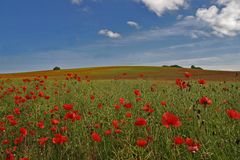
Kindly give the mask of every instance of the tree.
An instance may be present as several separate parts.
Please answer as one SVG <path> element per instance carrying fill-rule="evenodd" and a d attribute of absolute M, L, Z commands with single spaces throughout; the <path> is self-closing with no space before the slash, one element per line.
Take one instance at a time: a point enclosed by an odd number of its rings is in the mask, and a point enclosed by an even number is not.
<path fill-rule="evenodd" d="M 192 64 L 191 69 L 197 69 L 204 70 L 200 67 L 197 67 L 193 65 Z"/>
<path fill-rule="evenodd" d="M 52 69 L 55 70 L 60 70 L 60 67 L 56 66 Z"/>

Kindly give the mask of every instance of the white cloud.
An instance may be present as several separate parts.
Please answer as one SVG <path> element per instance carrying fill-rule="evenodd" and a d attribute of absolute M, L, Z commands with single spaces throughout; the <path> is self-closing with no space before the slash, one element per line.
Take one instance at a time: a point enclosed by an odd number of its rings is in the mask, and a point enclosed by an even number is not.
<path fill-rule="evenodd" d="M 78 5 L 83 1 L 81 0 L 71 0 L 72 5 L 73 4 L 77 4 Z"/>
<path fill-rule="evenodd" d="M 127 24 L 131 27 L 137 29 L 141 28 L 140 27 L 138 23 L 134 21 L 127 21 Z"/>
<path fill-rule="evenodd" d="M 103 29 L 99 31 L 98 34 L 103 35 L 110 38 L 114 39 L 121 38 L 121 35 L 119 33 L 111 31 L 112 30 L 105 29 Z"/>
<path fill-rule="evenodd" d="M 150 10 L 154 12 L 159 16 L 161 16 L 165 11 L 178 10 L 180 6 L 181 7 L 187 6 L 186 5 L 187 0 L 138 0 L 138 2 L 141 2 L 145 4 L 148 8 Z"/>
<path fill-rule="evenodd" d="M 225 36 L 235 36 L 240 33 L 240 1 L 238 0 L 218 0 L 216 5 L 212 5 L 211 7 L 207 8 L 202 8 L 198 9 L 196 13 L 196 17 L 200 20 L 206 23 L 213 29 L 213 33 L 217 35 L 222 37 Z"/>

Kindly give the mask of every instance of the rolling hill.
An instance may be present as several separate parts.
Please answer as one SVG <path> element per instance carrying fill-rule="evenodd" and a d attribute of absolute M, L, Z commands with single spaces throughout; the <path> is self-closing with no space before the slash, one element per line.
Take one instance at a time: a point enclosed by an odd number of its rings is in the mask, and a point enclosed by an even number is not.
<path fill-rule="evenodd" d="M 183 72 L 189 72 L 193 74 L 192 78 L 195 79 L 200 79 L 200 78 L 208 80 L 219 81 L 240 81 L 240 72 L 225 71 L 203 70 L 192 69 L 184 68 L 162 67 L 142 66 L 112 66 L 110 67 L 95 67 L 89 68 L 67 69 L 59 70 L 55 71 L 51 70 L 31 72 L 14 73 L 4 74 L 0 74 L 0 78 L 5 78 L 3 79 L 10 78 L 8 79 L 15 78 L 29 78 L 37 76 L 42 76 L 46 75 L 50 78 L 57 79 L 63 79 L 69 73 L 76 74 L 83 78 L 88 77 L 88 79 L 98 80 L 101 79 L 134 79 L 143 77 L 144 79 L 163 80 L 174 80 L 177 78 L 183 78 Z"/>

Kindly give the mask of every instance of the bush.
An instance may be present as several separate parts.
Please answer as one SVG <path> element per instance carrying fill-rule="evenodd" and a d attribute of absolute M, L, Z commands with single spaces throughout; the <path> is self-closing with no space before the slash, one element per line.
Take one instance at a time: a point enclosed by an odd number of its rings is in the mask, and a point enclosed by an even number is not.
<path fill-rule="evenodd" d="M 161 67 L 166 67 L 179 68 L 184 68 L 178 65 L 173 65 L 167 66 L 169 65 L 164 65 Z"/>
<path fill-rule="evenodd" d="M 197 69 L 204 70 L 200 67 L 197 67 L 193 65 L 192 64 L 191 69 Z"/>
<path fill-rule="evenodd" d="M 54 70 L 60 70 L 60 67 L 57 66 L 52 69 Z"/>

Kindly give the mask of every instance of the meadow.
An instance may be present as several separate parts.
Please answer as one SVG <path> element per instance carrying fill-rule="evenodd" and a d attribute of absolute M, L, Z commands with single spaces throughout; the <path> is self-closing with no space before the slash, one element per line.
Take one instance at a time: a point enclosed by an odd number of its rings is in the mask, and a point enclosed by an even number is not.
<path fill-rule="evenodd" d="M 160 81 L 156 79 L 149 79 L 145 72 L 137 73 L 135 78 L 126 78 L 130 73 L 121 70 L 116 78 L 99 80 L 99 78 L 92 79 L 87 76 L 80 76 L 72 72 L 58 78 L 42 74 L 34 77 L 22 76 L 11 78 L 7 77 L 0 79 L 0 105 L 1 109 L 0 116 L 0 159 L 13 160 L 78 160 L 82 159 L 90 160 L 107 159 L 122 160 L 128 159 L 133 160 L 193 160 L 238 160 L 240 153 L 240 83 L 236 81 L 224 81 L 220 79 L 213 81 L 210 75 L 204 78 L 204 74 L 196 76 L 196 71 L 180 69 L 175 76 L 165 78 L 170 80 Z M 233 78 L 235 73 L 229 73 Z"/>

